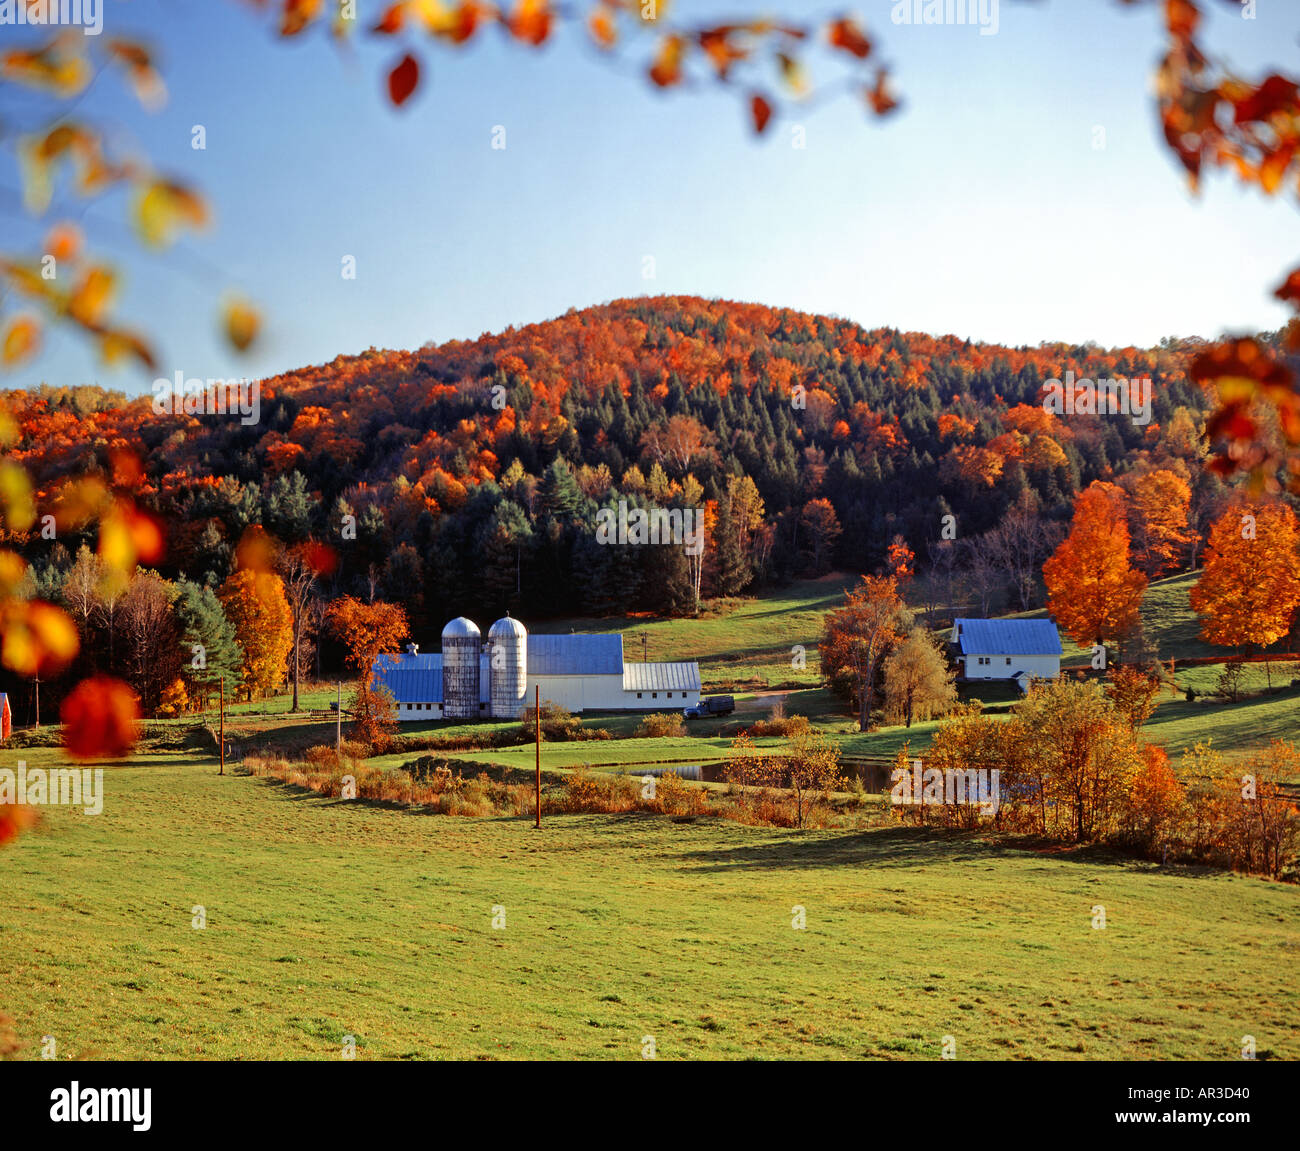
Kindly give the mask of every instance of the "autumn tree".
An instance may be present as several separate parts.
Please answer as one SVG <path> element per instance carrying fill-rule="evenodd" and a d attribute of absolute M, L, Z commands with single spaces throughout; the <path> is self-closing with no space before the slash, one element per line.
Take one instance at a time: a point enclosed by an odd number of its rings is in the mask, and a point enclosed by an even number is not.
<path fill-rule="evenodd" d="M 1130 729 L 1136 732 L 1145 724 L 1155 710 L 1156 700 L 1160 687 L 1159 676 L 1140 668 L 1129 665 L 1113 665 L 1108 672 L 1106 687 L 1106 695 Z"/>
<path fill-rule="evenodd" d="M 911 726 L 914 718 L 926 720 L 945 713 L 957 700 L 953 669 L 949 667 L 941 649 L 925 628 L 914 626 L 883 662 L 886 713 L 903 718 L 907 727 Z"/>
<path fill-rule="evenodd" d="M 1122 494 L 1114 485 L 1096 482 L 1077 496 L 1070 533 L 1044 565 L 1043 572 L 1049 595 L 1048 611 L 1078 644 L 1099 644 L 1112 639 L 1121 640 L 1134 631 L 1139 621 L 1139 610 L 1147 583 L 1146 576 L 1132 567 L 1126 514 Z"/>
<path fill-rule="evenodd" d="M 276 568 L 282 580 L 291 615 L 291 645 L 289 659 L 289 669 L 292 688 L 291 712 L 298 712 L 303 642 L 314 616 L 310 609 L 313 592 L 321 569 L 332 561 L 323 545 L 310 541 L 306 541 L 280 549 L 276 559 Z"/>
<path fill-rule="evenodd" d="M 181 650 L 173 605 L 178 595 L 177 588 L 152 571 L 139 571 L 132 578 L 121 600 L 119 625 L 122 643 L 122 662 L 127 682 L 135 689 L 145 714 L 152 714 L 157 710 L 164 690 L 177 678 L 181 665 Z"/>
<path fill-rule="evenodd" d="M 1012 721 L 1020 733 L 1011 762 L 1016 770 L 1036 776 L 1045 792 L 1045 833 L 1065 835 L 1077 842 L 1091 841 L 1110 830 L 1142 759 L 1132 729 L 1124 722 L 1096 682 L 1059 679 L 1036 683 L 1024 701 L 1017 705 Z"/>
<path fill-rule="evenodd" d="M 1200 579 L 1190 592 L 1190 604 L 1202 619 L 1201 635 L 1208 643 L 1235 648 L 1252 643 L 1264 649 L 1288 634 L 1300 602 L 1300 535 L 1295 514 L 1287 504 L 1279 503 L 1245 504 L 1229 509 L 1211 526 Z"/>
<path fill-rule="evenodd" d="M 1128 494 L 1129 527 L 1134 561 L 1150 578 L 1157 578 L 1177 568 L 1180 560 L 1190 549 L 1194 535 L 1189 523 L 1192 494 L 1191 487 L 1183 477 L 1168 469 L 1155 469 L 1150 471 L 1130 473 L 1123 478 L 1121 485 Z"/>
<path fill-rule="evenodd" d="M 230 575 L 218 592 L 218 598 L 235 630 L 238 643 L 244 654 L 242 688 L 248 699 L 256 693 L 264 697 L 276 691 L 285 681 L 286 661 L 293 644 L 292 615 L 280 577 L 272 572 L 240 568 Z"/>
<path fill-rule="evenodd" d="M 331 602 L 324 616 L 328 630 L 343 643 L 347 651 L 346 661 L 368 687 L 373 681 L 377 662 L 381 654 L 394 651 L 409 636 L 409 624 L 403 607 L 381 601 L 367 604 L 349 595 Z"/>
<path fill-rule="evenodd" d="M 886 573 L 894 578 L 901 590 L 906 588 L 916 573 L 916 556 L 901 534 L 895 534 L 886 551 Z"/>
<path fill-rule="evenodd" d="M 810 573 L 816 576 L 824 574 L 832 567 L 835 546 L 842 532 L 841 525 L 832 503 L 823 497 L 807 501 L 799 517 L 800 534 L 804 542 L 803 550 Z"/>
<path fill-rule="evenodd" d="M 374 749 L 383 748 L 395 722 L 395 709 L 391 694 L 385 688 L 374 688 L 374 680 L 380 656 L 397 648 L 409 635 L 409 626 L 405 610 L 399 606 L 381 601 L 367 603 L 349 595 L 329 603 L 324 618 L 327 629 L 344 644 L 347 651 L 346 662 L 359 676 L 358 684 L 351 702 L 355 735 Z"/>
<path fill-rule="evenodd" d="M 780 775 L 780 783 L 776 777 L 769 780 L 775 786 L 789 786 L 796 804 L 796 825 L 801 829 L 804 825 L 805 811 L 810 798 L 818 794 L 827 799 L 832 791 L 844 788 L 845 780 L 840 764 L 840 747 L 834 738 L 809 726 L 798 731 L 791 737 L 786 754 L 767 761 Z"/>
<path fill-rule="evenodd" d="M 882 662 L 911 622 L 894 580 L 884 577 L 862 576 L 857 586 L 847 592 L 845 606 L 828 614 L 820 647 L 821 668 L 824 681 L 853 700 L 857 705 L 860 731 L 869 731 L 875 695 L 876 678 Z"/>
<path fill-rule="evenodd" d="M 652 426 L 642 436 L 642 448 L 646 457 L 681 475 L 696 466 L 712 458 L 716 441 L 714 434 L 697 419 L 689 415 L 677 414 L 669 417 L 664 423 Z"/>

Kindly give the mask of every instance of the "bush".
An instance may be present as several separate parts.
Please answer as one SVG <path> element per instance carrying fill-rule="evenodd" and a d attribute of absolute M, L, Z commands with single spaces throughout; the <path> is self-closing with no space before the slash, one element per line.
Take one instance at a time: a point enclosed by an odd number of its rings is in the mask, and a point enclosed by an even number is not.
<path fill-rule="evenodd" d="M 643 718 L 635 733 L 637 737 L 660 737 L 685 736 L 687 733 L 683 717 L 677 713 L 651 713 Z"/>
<path fill-rule="evenodd" d="M 639 788 L 635 780 L 627 776 L 602 774 L 597 776 L 584 767 L 571 772 L 567 779 L 562 809 L 567 812 L 619 813 L 637 809 L 640 797 Z"/>
<path fill-rule="evenodd" d="M 774 707 L 772 717 L 766 720 L 760 720 L 751 725 L 749 732 L 754 737 L 767 736 L 793 737 L 807 733 L 810 729 L 810 722 L 806 716 L 798 715 L 787 717 L 778 713 L 779 709 Z"/>
<path fill-rule="evenodd" d="M 560 705 L 551 701 L 543 700 L 541 704 L 541 727 L 543 739 L 555 742 L 576 741 L 584 738 L 584 730 L 580 719 Z M 520 728 L 516 730 L 516 741 L 525 742 L 536 740 L 537 708 L 529 707 L 524 711 Z"/>
<path fill-rule="evenodd" d="M 652 809 L 669 815 L 686 816 L 709 814 L 710 810 L 707 792 L 703 788 L 692 786 L 681 779 L 675 772 L 670 771 L 657 778 Z"/>

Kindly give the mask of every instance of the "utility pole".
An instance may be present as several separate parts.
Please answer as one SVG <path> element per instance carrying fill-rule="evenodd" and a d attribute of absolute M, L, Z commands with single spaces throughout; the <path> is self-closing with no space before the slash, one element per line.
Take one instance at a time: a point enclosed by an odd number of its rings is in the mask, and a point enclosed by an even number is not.
<path fill-rule="evenodd" d="M 40 695 L 39 690 L 41 681 L 39 675 L 34 678 L 35 690 L 35 729 L 40 730 Z"/>
<path fill-rule="evenodd" d="M 535 827 L 540 829 L 541 825 L 541 763 L 540 759 L 541 747 L 540 698 L 540 686 L 535 684 L 535 719 L 536 741 L 536 782 L 535 786 L 536 806 L 536 818 Z"/>
<path fill-rule="evenodd" d="M 224 775 L 225 757 L 224 726 L 224 675 L 221 675 L 220 681 L 219 724 L 220 766 L 219 775 Z"/>
<path fill-rule="evenodd" d="M 643 647 L 643 663 L 647 661 L 647 633 L 642 632 L 640 637 Z"/>
<path fill-rule="evenodd" d="M 341 703 L 341 681 L 337 681 L 337 695 L 336 710 L 337 714 L 336 723 L 336 758 L 341 750 L 341 718 L 342 714 Z"/>

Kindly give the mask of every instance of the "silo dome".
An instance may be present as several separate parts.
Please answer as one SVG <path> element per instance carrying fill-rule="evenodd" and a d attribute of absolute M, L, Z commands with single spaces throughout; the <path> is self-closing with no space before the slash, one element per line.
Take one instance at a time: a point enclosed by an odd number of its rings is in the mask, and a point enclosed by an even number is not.
<path fill-rule="evenodd" d="M 479 691 L 481 634 L 474 622 L 464 617 L 457 617 L 446 625 L 442 633 L 443 716 L 450 718 L 473 718 L 479 716 Z"/>
<path fill-rule="evenodd" d="M 495 718 L 516 718 L 526 704 L 527 634 L 525 626 L 508 614 L 496 621 L 489 630 L 487 649 L 489 657 L 491 715 Z"/>

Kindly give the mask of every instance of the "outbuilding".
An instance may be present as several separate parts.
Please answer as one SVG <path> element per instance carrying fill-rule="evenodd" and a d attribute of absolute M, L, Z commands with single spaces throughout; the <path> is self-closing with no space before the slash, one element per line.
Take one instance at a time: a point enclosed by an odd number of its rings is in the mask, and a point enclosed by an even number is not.
<path fill-rule="evenodd" d="M 981 619 L 959 618 L 954 620 L 950 641 L 961 678 L 968 681 L 991 680 L 1013 680 L 1025 692 L 1034 679 L 1051 679 L 1059 675 L 1063 650 L 1057 626 L 1048 619 Z"/>

